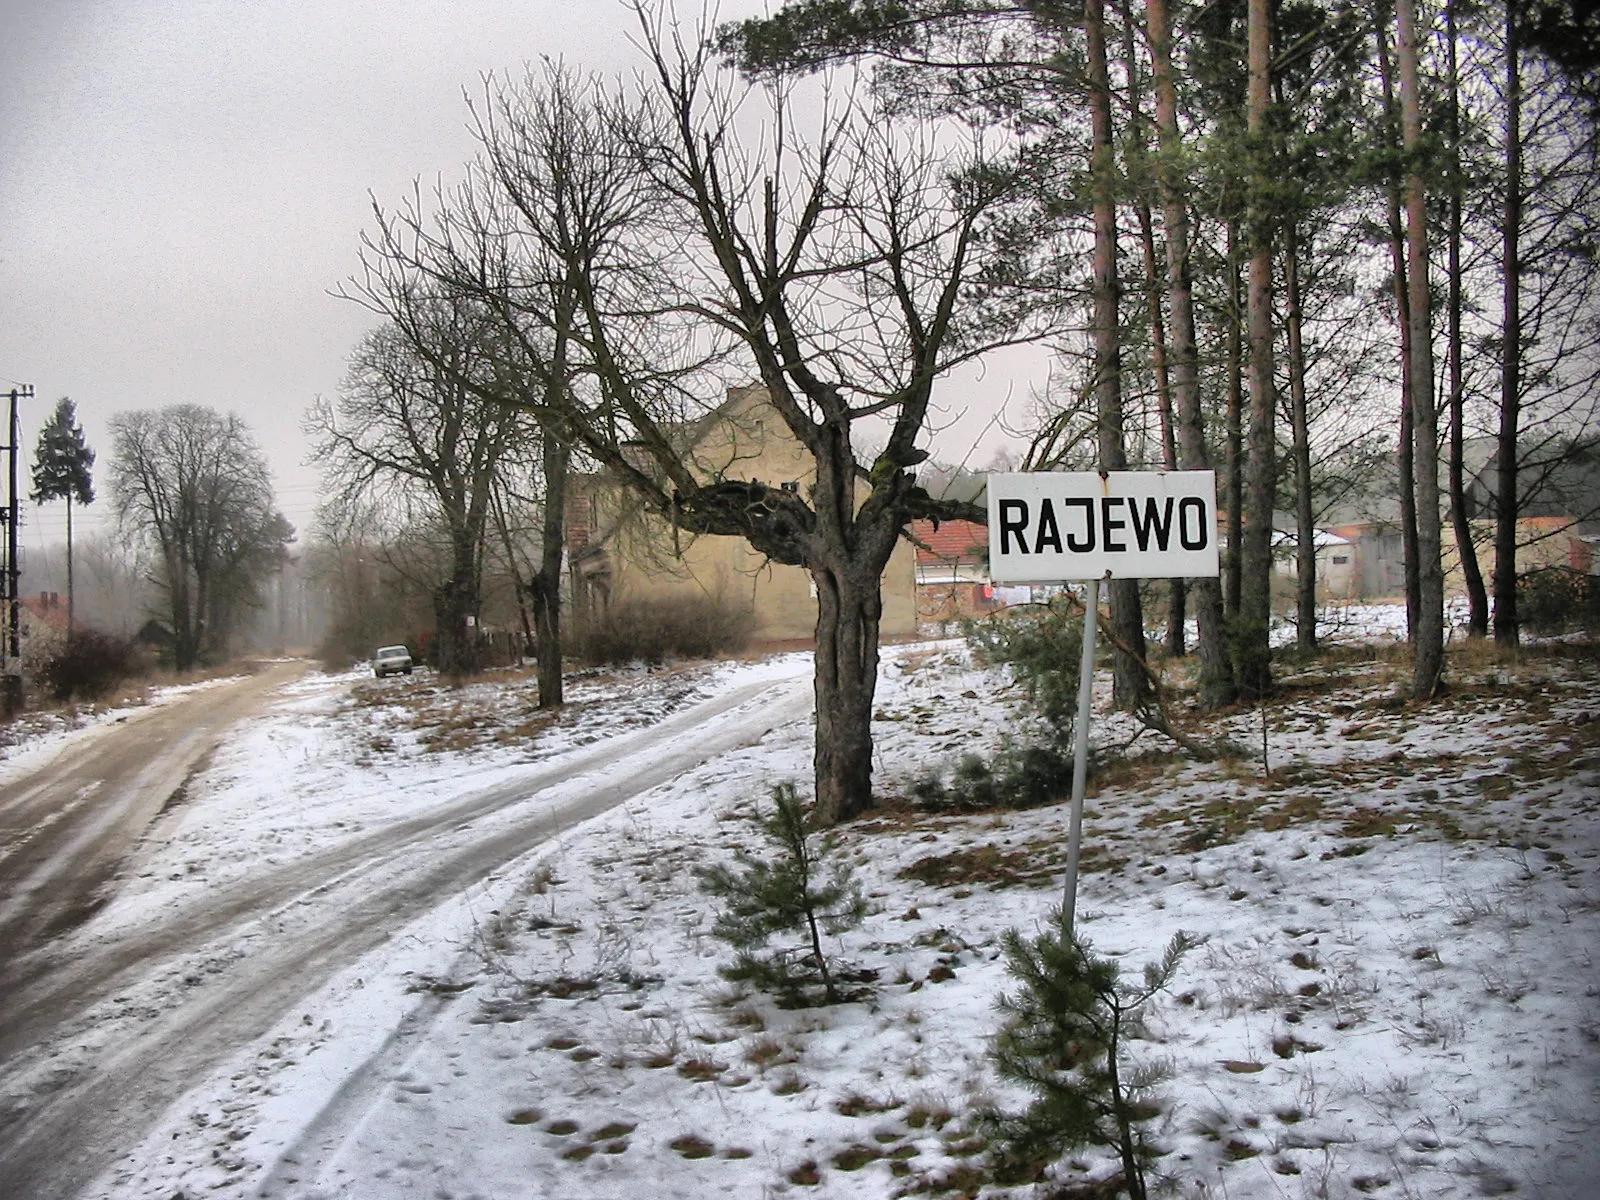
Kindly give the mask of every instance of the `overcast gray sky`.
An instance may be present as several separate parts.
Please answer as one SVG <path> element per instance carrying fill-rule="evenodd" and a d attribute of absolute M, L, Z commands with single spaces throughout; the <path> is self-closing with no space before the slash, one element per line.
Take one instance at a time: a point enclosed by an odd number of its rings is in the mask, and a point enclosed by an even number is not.
<path fill-rule="evenodd" d="M 299 426 L 309 403 L 336 391 L 347 354 L 373 318 L 326 293 L 355 270 L 360 231 L 369 223 L 369 192 L 392 204 L 417 180 L 454 179 L 472 151 L 463 96 L 488 71 L 516 71 L 543 54 L 600 71 L 624 71 L 637 62 L 627 10 L 612 0 L 0 0 L 0 42 L 7 50 L 0 96 L 0 390 L 33 383 L 38 395 L 23 414 L 23 444 L 30 462 L 38 429 L 62 394 L 75 399 L 90 444 L 100 455 L 96 480 L 103 497 L 85 517 L 107 519 L 102 472 L 111 455 L 106 420 L 119 411 L 190 401 L 240 413 L 269 455 L 284 512 L 304 531 L 316 502 L 316 476 L 303 462 L 308 446 Z M 31 548 L 63 540 L 61 504 L 28 510 L 23 543 Z M 761 10 L 761 0 L 727 0 L 723 17 Z"/>

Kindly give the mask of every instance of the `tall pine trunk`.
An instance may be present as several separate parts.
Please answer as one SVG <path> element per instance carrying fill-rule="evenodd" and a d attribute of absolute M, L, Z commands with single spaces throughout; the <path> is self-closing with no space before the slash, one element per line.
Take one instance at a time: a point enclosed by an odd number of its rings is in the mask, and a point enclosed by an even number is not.
<path fill-rule="evenodd" d="M 1292 221 L 1286 231 L 1284 265 L 1286 300 L 1285 319 L 1289 376 L 1297 541 L 1296 568 L 1297 649 L 1304 654 L 1316 651 L 1317 586 L 1316 533 L 1312 493 L 1311 456 L 1303 331 L 1303 314 L 1300 290 L 1300 249 L 1298 224 Z"/>
<path fill-rule="evenodd" d="M 1271 689 L 1270 646 L 1272 547 L 1275 471 L 1275 393 L 1273 367 L 1272 261 L 1274 216 L 1267 198 L 1271 187 L 1270 123 L 1270 0 L 1249 0 L 1247 126 L 1251 144 L 1250 254 L 1247 291 L 1249 432 L 1245 466 L 1244 510 L 1240 565 L 1239 613 L 1233 636 L 1238 686 L 1243 697 L 1258 701 Z"/>
<path fill-rule="evenodd" d="M 1210 465 L 1204 437 L 1204 418 L 1201 404 L 1189 244 L 1188 205 L 1179 161 L 1182 147 L 1172 62 L 1167 0 L 1147 0 L 1146 15 L 1151 48 L 1159 146 L 1159 172 L 1167 261 L 1168 300 L 1171 323 L 1171 357 L 1173 396 L 1177 414 L 1179 467 L 1185 470 L 1206 470 Z M 1226 642 L 1221 581 L 1211 577 L 1194 580 L 1192 590 L 1199 632 L 1200 684 L 1202 705 L 1218 709 L 1234 700 L 1233 675 Z"/>
<path fill-rule="evenodd" d="M 1496 454 L 1496 499 L 1493 577 L 1493 631 L 1496 644 L 1513 648 L 1520 641 L 1517 596 L 1518 451 L 1521 397 L 1520 227 L 1522 218 L 1522 180 L 1520 51 L 1515 4 L 1506 5 L 1506 58 L 1505 107 L 1506 171 L 1502 237 L 1502 352 L 1499 425 Z"/>
<path fill-rule="evenodd" d="M 1135 182 L 1134 206 L 1140 232 L 1147 317 L 1150 326 L 1151 364 L 1155 384 L 1163 469 L 1170 471 L 1177 469 L 1176 431 L 1167 334 L 1152 208 L 1149 197 L 1149 173 L 1143 95 L 1135 45 L 1135 26 L 1127 4 L 1121 10 L 1124 26 L 1124 50 L 1129 97 L 1130 119 L 1127 140 L 1128 174 Z M 1175 578 L 1168 581 L 1168 609 L 1165 648 L 1175 658 L 1186 654 L 1186 611 L 1187 579 Z"/>
<path fill-rule="evenodd" d="M 1437 408 L 1435 401 L 1426 189 L 1417 159 L 1423 149 L 1418 40 L 1414 0 L 1397 0 L 1403 143 L 1409 163 L 1406 187 L 1408 292 L 1408 313 L 1412 344 L 1412 399 L 1415 439 L 1415 477 L 1418 542 L 1418 607 L 1411 693 L 1416 699 L 1429 699 L 1438 691 L 1444 668 L 1444 620 Z"/>
<path fill-rule="evenodd" d="M 1085 0 L 1084 8 L 1093 148 L 1092 169 L 1094 200 L 1093 331 L 1099 467 L 1103 472 L 1127 469 L 1122 402 L 1115 179 L 1112 109 L 1105 31 L 1104 0 Z M 1109 584 L 1111 624 L 1118 641 L 1113 658 L 1113 694 L 1116 707 L 1133 710 L 1147 699 L 1151 688 L 1143 664 L 1146 653 L 1138 579 L 1117 577 Z"/>
<path fill-rule="evenodd" d="M 71 641 L 75 631 L 74 612 L 73 536 L 72 507 L 72 498 L 70 490 L 65 498 L 66 502 L 66 563 L 67 585 L 67 640 Z"/>
<path fill-rule="evenodd" d="M 1242 558 L 1244 491 L 1244 439 L 1243 435 L 1244 375 L 1243 307 L 1239 259 L 1241 236 L 1239 221 L 1230 215 L 1226 224 L 1226 261 L 1228 294 L 1226 339 L 1225 466 L 1226 545 L 1222 563 L 1225 611 L 1230 627 L 1238 616 L 1242 587 Z"/>
<path fill-rule="evenodd" d="M 1447 242 L 1447 361 L 1449 408 L 1449 495 L 1453 530 L 1468 600 L 1468 635 L 1479 639 L 1488 633 L 1488 599 L 1466 503 L 1464 448 L 1463 300 L 1461 255 L 1463 212 L 1461 157 L 1458 44 L 1455 17 L 1455 0 L 1447 0 L 1445 8 L 1448 64 L 1448 134 L 1450 141 L 1450 183 Z"/>
<path fill-rule="evenodd" d="M 1386 184 L 1386 216 L 1388 224 L 1392 287 L 1398 328 L 1401 366 L 1400 379 L 1400 418 L 1397 451 L 1398 488 L 1408 640 L 1415 642 L 1420 600 L 1418 564 L 1420 558 L 1415 500 L 1414 420 L 1415 354 L 1412 324 L 1409 317 L 1409 275 L 1402 209 L 1400 170 L 1398 163 L 1390 167 Z M 1399 147 L 1393 130 L 1398 121 L 1393 79 L 1394 71 L 1387 33 L 1380 15 L 1378 30 L 1379 67 L 1384 99 L 1385 143 L 1392 151 Z"/>

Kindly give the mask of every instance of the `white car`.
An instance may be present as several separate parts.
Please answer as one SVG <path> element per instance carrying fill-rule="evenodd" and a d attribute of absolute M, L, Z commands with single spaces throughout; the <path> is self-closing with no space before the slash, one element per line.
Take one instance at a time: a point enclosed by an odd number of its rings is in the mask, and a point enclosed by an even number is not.
<path fill-rule="evenodd" d="M 380 678 L 393 673 L 411 674 L 413 670 L 413 661 L 407 648 L 403 645 L 377 648 L 372 658 L 372 666 L 375 677 Z"/>

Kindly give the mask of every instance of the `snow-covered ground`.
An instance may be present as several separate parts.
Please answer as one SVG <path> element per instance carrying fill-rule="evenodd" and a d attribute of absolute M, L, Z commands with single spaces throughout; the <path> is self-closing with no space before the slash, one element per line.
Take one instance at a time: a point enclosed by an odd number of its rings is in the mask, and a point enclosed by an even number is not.
<path fill-rule="evenodd" d="M 846 827 L 841 838 L 873 913 L 834 949 L 877 979 L 862 1001 L 793 1011 L 718 977 L 730 951 L 710 935 L 715 903 L 698 889 L 695 869 L 765 847 L 744 817 L 764 806 L 776 781 L 809 779 L 812 724 L 794 722 L 570 832 L 435 911 L 355 965 L 172 1108 L 140 1149 L 103 1178 L 95 1193 L 112 1197 L 543 1197 L 1045 1195 L 993 1186 L 968 1118 L 979 1103 L 1017 1104 L 986 1057 L 1007 978 L 997 943 L 1006 928 L 1038 928 L 1058 902 L 1065 808 L 961 814 L 923 811 L 904 799 L 914 778 L 1004 737 L 1017 696 L 998 673 L 975 667 L 958 641 L 888 651 L 877 702 L 879 811 Z M 1174 1194 L 1197 1197 L 1586 1197 L 1600 1194 L 1600 970 L 1600 663 L 1582 651 L 1504 665 L 1483 657 L 1454 664 L 1450 697 L 1422 708 L 1394 701 L 1396 660 L 1344 652 L 1289 678 L 1270 707 L 1229 717 L 1229 733 L 1254 759 L 1195 764 L 1147 734 L 1091 785 L 1079 919 L 1097 949 L 1139 970 L 1180 929 L 1208 939 L 1187 958 L 1133 1057 L 1167 1068 L 1159 1166 Z M 803 657 L 573 682 L 571 709 L 554 720 L 535 711 L 526 679 L 445 690 L 426 678 L 307 677 L 289 703 L 218 755 L 104 920 L 108 928 L 362 829 L 381 825 L 750 679 L 804 670 Z M 1059 1165 L 1058 1180 L 1104 1179 L 1117 1169 L 1105 1151 L 1082 1151 Z M 1097 741 L 1128 741 L 1122 720 L 1097 717 Z"/>

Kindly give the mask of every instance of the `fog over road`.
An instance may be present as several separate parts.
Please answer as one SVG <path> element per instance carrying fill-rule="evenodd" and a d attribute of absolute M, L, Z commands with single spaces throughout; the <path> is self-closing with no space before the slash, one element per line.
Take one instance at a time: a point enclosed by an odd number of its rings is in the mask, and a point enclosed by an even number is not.
<path fill-rule="evenodd" d="M 804 715 L 811 702 L 807 676 L 743 683 L 645 728 L 529 765 L 511 780 L 443 802 L 418 803 L 412 815 L 216 886 L 189 903 L 156 910 L 111 934 L 97 930 L 94 913 L 112 894 L 144 835 L 231 726 L 266 708 L 304 666 L 279 663 L 246 680 L 208 689 L 99 732 L 31 775 L 0 787 L 0 1197 L 75 1197 L 148 1132 L 168 1106 L 329 979 L 412 920 L 563 830 Z"/>

